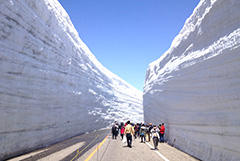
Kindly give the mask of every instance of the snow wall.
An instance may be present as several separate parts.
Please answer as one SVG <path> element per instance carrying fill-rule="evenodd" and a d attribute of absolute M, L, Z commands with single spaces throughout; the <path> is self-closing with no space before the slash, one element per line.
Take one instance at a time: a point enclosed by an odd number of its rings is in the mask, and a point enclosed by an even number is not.
<path fill-rule="evenodd" d="M 143 105 L 144 109 L 144 122 L 148 121 L 157 124 L 165 121 L 166 127 L 166 140 L 172 145 L 202 160 L 240 160 L 240 0 L 201 0 L 191 16 L 186 21 L 182 29 L 173 41 L 170 48 L 157 60 L 151 63 L 147 69 L 144 87 Z"/>
<path fill-rule="evenodd" d="M 84 43 L 80 39 L 68 15 L 57 0 L 42 0 L 38 1 L 28 0 L 0 0 L 0 94 L 0 160 L 14 156 L 76 135 L 106 127 L 113 123 L 113 121 L 125 121 L 130 120 L 136 122 L 143 122 L 142 93 L 102 66 Z"/>

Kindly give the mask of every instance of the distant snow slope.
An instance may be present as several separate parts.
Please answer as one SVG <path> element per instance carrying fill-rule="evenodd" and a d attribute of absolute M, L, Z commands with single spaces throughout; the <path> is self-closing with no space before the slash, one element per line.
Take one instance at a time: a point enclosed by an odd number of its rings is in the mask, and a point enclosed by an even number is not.
<path fill-rule="evenodd" d="M 173 41 L 170 48 L 157 60 L 151 63 L 147 70 L 144 88 L 143 104 L 144 110 L 144 120 L 158 124 L 165 121 L 166 127 L 166 138 L 169 143 L 186 152 L 202 160 L 240 160 L 240 0 L 201 0 L 198 6 L 194 9 L 193 13 L 186 21 L 182 29 Z"/>
<path fill-rule="evenodd" d="M 82 133 L 109 126 L 114 121 L 126 121 L 129 119 L 135 122 L 143 121 L 142 97 L 142 93 L 102 66 L 84 43 L 80 39 L 68 15 L 57 0 L 0 0 L 0 94 L 0 160 L 15 155 Z"/>

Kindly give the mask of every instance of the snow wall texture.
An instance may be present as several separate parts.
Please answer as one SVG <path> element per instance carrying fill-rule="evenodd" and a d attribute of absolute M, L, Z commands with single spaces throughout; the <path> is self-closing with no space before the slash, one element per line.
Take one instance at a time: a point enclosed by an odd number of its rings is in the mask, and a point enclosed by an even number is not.
<path fill-rule="evenodd" d="M 143 105 L 144 109 L 144 122 L 148 121 L 157 124 L 165 121 L 166 127 L 165 139 L 172 145 L 202 160 L 240 160 L 240 0 L 201 0 L 191 15 L 186 21 L 182 29 L 173 41 L 170 48 L 157 60 L 151 63 L 147 69 L 144 87 Z"/>
<path fill-rule="evenodd" d="M 136 122 L 143 122 L 142 93 L 102 66 L 84 43 L 80 39 L 68 15 L 57 0 L 43 0 L 39 1 L 27 0 L 0 0 L 0 78 L 0 158 L 2 159 L 14 156 L 79 134 L 107 127 L 115 121 L 125 121 L 130 120 Z"/>

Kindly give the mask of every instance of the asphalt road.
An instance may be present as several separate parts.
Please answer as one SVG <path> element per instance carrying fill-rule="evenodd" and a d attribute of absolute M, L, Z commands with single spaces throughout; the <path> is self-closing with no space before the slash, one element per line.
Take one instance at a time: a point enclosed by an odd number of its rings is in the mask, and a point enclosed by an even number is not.
<path fill-rule="evenodd" d="M 109 136 L 101 146 L 102 147 L 97 147 L 97 145 L 93 147 L 77 160 L 79 161 L 83 161 L 87 160 L 94 161 L 131 161 L 135 160 L 140 161 L 197 161 L 197 159 L 171 146 L 166 143 L 162 143 L 158 145 L 158 150 L 153 150 L 153 144 L 152 139 L 150 142 L 142 143 L 141 143 L 139 138 L 135 139 L 133 139 L 132 148 L 127 147 L 127 144 L 122 142 L 121 138 L 119 136 L 116 140 L 111 138 L 111 136 Z"/>
<path fill-rule="evenodd" d="M 59 161 L 59 160 L 63 161 L 67 161 L 76 160 L 79 158 L 90 149 L 101 142 L 110 132 L 110 130 L 108 129 L 103 129 L 105 130 L 101 130 L 92 132 L 74 137 L 47 147 L 28 153 L 11 159 L 8 161 L 34 161 L 38 160 L 43 161 Z M 75 159 L 72 158 L 76 157 L 75 158 Z"/>
<path fill-rule="evenodd" d="M 156 161 L 196 161 L 197 159 L 192 157 L 188 154 L 184 153 L 173 147 L 172 147 L 165 143 L 158 144 L 158 150 L 152 150 L 153 142 L 140 143 L 140 138 L 133 139 L 132 148 L 127 147 L 127 143 L 123 143 L 119 135 L 117 139 L 112 139 L 109 128 L 104 130 L 101 130 L 92 132 L 74 137 L 50 146 L 45 148 L 40 149 L 18 157 L 10 159 L 10 161 L 17 161 L 21 160 L 26 161 L 33 161 L 37 160 L 42 161 L 84 161 L 88 160 L 93 161 L 131 161 L 135 160 L 142 161 L 149 161 L 147 160 Z"/>

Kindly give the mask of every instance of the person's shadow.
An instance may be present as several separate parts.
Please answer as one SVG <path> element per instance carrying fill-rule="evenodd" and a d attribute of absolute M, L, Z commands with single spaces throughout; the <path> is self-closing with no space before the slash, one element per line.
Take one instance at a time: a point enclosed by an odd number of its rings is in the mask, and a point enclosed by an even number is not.
<path fill-rule="evenodd" d="M 129 146 L 125 145 L 124 144 L 123 148 L 129 148 Z M 132 145 L 131 148 L 133 147 Z"/>

